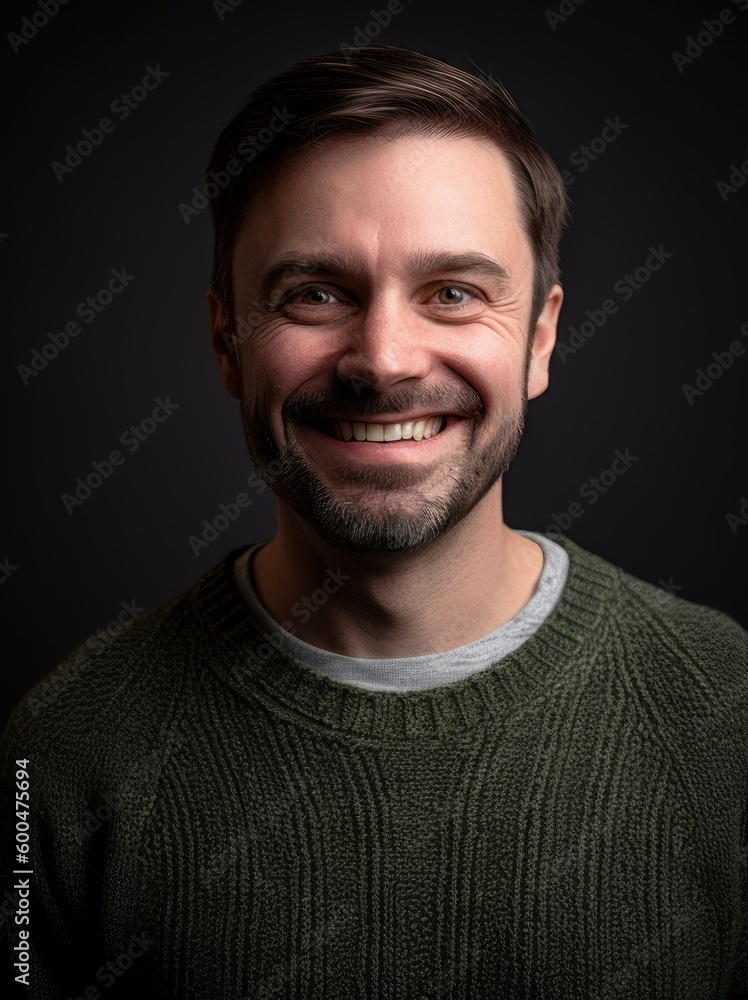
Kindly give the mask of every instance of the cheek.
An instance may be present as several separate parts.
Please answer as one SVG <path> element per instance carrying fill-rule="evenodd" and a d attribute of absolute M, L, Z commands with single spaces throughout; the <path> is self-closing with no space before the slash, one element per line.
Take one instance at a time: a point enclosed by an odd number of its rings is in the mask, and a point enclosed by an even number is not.
<path fill-rule="evenodd" d="M 291 327 L 285 319 L 275 319 L 260 324 L 253 328 L 240 346 L 240 366 L 242 374 L 242 392 L 247 399 L 270 423 L 276 438 L 281 439 L 283 435 L 281 412 L 283 404 L 295 391 L 327 369 L 334 370 L 334 359 L 330 358 L 326 368 L 325 361 L 313 347 L 313 335 L 308 328 L 304 330 Z"/>
<path fill-rule="evenodd" d="M 309 343 L 304 344 L 302 339 L 289 328 L 288 321 L 281 317 L 275 317 L 257 322 L 240 332 L 240 363 L 245 378 L 256 387 L 257 382 L 275 384 L 279 382 L 293 381 L 297 373 L 303 369 L 309 353 Z"/>
<path fill-rule="evenodd" d="M 255 385 L 260 380 L 270 382 L 273 394 L 283 399 L 296 389 L 309 382 L 328 382 L 333 378 L 339 361 L 350 338 L 339 326 L 335 331 L 328 325 L 295 325 L 283 317 L 277 317 L 255 326 L 247 340 L 242 359 L 243 370 Z"/>
<path fill-rule="evenodd" d="M 493 367 L 489 364 L 477 365 L 475 363 L 459 365 L 455 363 L 452 368 L 461 381 L 468 384 L 480 399 L 483 407 L 483 421 L 493 423 L 499 414 L 503 414 L 517 407 L 521 395 L 521 386 L 514 372 L 509 372 L 499 367 Z"/>
<path fill-rule="evenodd" d="M 485 327 L 476 331 L 449 352 L 442 355 L 441 362 L 463 381 L 470 385 L 479 395 L 487 413 L 498 408 L 505 410 L 509 400 L 513 400 L 521 393 L 525 361 L 524 344 L 500 330 Z"/>

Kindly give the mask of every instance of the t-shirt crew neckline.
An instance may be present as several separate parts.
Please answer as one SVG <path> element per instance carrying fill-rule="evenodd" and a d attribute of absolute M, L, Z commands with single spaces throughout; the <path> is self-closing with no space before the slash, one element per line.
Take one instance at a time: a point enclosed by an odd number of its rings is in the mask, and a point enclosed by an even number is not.
<path fill-rule="evenodd" d="M 604 636 L 603 623 L 612 608 L 620 577 L 615 567 L 584 549 L 562 534 L 543 532 L 567 551 L 569 562 L 566 583 L 554 608 L 531 636 L 495 664 L 455 682 L 422 690 L 372 691 L 333 681 L 277 646 L 247 605 L 235 578 L 234 562 L 247 547 L 234 548 L 187 592 L 195 622 L 200 623 L 205 660 L 229 689 L 254 704 L 260 702 L 268 709 L 298 723 L 354 735 L 371 742 L 461 736 L 468 737 L 480 727 L 505 720 L 518 707 L 528 711 L 540 711 L 558 695 L 557 686 L 573 683 L 574 666 L 592 662 Z"/>
<path fill-rule="evenodd" d="M 543 567 L 534 592 L 522 608 L 503 625 L 476 639 L 440 652 L 404 657 L 380 658 L 360 658 L 337 653 L 305 642 L 274 619 L 259 600 L 253 581 L 253 564 L 256 554 L 268 542 L 262 541 L 251 545 L 236 559 L 234 566 L 237 582 L 244 598 L 260 624 L 284 651 L 333 680 L 368 690 L 394 691 L 425 690 L 460 680 L 479 670 L 487 668 L 526 641 L 548 615 L 559 599 L 568 573 L 568 556 L 563 547 L 539 533 L 517 529 L 516 533 L 536 541 L 543 553 Z M 323 591 L 319 597 L 326 601 L 327 593 Z"/>

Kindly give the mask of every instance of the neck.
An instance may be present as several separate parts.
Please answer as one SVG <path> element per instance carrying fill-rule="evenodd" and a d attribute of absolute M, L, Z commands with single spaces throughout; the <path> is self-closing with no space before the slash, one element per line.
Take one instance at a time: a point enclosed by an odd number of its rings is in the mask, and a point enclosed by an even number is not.
<path fill-rule="evenodd" d="M 539 545 L 507 528 L 502 519 L 501 485 L 500 481 L 460 522 L 422 551 L 353 553 L 339 549 L 321 537 L 289 507 L 278 500 L 278 531 L 274 539 L 257 551 L 252 568 L 255 589 L 262 604 L 278 622 L 293 621 L 297 638 L 318 647 L 352 657 L 383 658 L 416 656 L 446 651 L 471 642 L 497 629 L 516 615 L 532 596 L 542 571 L 543 555 Z"/>

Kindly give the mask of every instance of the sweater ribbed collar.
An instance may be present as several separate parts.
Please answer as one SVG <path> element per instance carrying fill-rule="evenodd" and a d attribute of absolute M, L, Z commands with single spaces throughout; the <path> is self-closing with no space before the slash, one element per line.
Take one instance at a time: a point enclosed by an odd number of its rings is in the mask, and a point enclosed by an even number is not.
<path fill-rule="evenodd" d="M 570 561 L 566 584 L 555 607 L 533 635 L 494 665 L 456 682 L 423 690 L 396 692 L 371 691 L 335 682 L 274 645 L 270 636 L 254 618 L 237 585 L 232 564 L 246 547 L 233 549 L 186 593 L 192 617 L 202 634 L 205 659 L 223 682 L 242 698 L 256 703 L 258 699 L 269 709 L 301 724 L 352 735 L 370 743 L 479 736 L 483 727 L 499 724 L 518 711 L 542 711 L 543 703 L 554 697 L 554 690 L 573 681 L 576 665 L 590 664 L 601 644 L 605 623 L 618 590 L 619 569 L 556 532 L 540 532 L 566 549 Z"/>

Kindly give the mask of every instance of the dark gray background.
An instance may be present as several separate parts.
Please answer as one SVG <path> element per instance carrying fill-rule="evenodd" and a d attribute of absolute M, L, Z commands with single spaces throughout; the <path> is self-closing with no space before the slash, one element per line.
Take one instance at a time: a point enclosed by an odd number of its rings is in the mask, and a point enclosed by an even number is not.
<path fill-rule="evenodd" d="M 205 291 L 209 278 L 212 233 L 207 209 L 186 225 L 178 208 L 201 185 L 213 139 L 256 84 L 295 61 L 349 43 L 385 3 L 259 4 L 246 0 L 221 18 L 211 2 L 108 4 L 71 0 L 17 54 L 3 38 L 6 107 L 1 255 L 5 287 L 3 398 L 8 401 L 4 539 L 0 556 L 10 566 L 1 590 L 10 658 L 4 710 L 86 636 L 108 625 L 128 602 L 150 609 L 189 586 L 232 547 L 273 535 L 273 496 L 253 494 L 253 505 L 197 557 L 186 540 L 243 491 L 250 471 L 236 402 L 223 391 L 209 346 Z M 748 184 L 723 201 L 715 185 L 748 156 L 746 61 L 748 14 L 729 2 L 633 6 L 588 0 L 552 30 L 546 14 L 562 2 L 506 5 L 467 0 L 442 10 L 424 0 L 405 0 L 376 41 L 415 48 L 461 67 L 491 72 L 508 87 L 561 169 L 572 173 L 573 222 L 561 249 L 566 300 L 560 324 L 560 342 L 608 297 L 617 298 L 620 310 L 571 358 L 554 357 L 549 391 L 530 404 L 527 434 L 504 484 L 507 524 L 542 531 L 576 499 L 584 510 L 567 532 L 575 541 L 643 579 L 676 588 L 681 597 L 721 609 L 748 625 L 743 573 L 748 553 L 748 524 L 733 532 L 725 519 L 745 498 L 746 356 L 741 357 L 690 407 L 680 388 L 737 339 L 748 317 L 745 295 L 745 230 Z M 106 285 L 112 268 L 125 268 L 136 279 L 26 386 L 16 369 L 76 315 L 77 304 Z M 70 515 L 60 497 L 119 445 L 121 433 L 150 416 L 156 398 L 169 396 L 180 408 Z M 60 183 L 50 166 L 104 116 L 116 121 L 113 132 Z M 109 105 L 158 64 L 170 75 L 123 122 L 113 117 Z M 680 73 L 671 55 L 728 7 L 736 19 Z M 627 448 L 638 460 L 593 506 L 579 497 L 580 488 Z M 661 244 L 673 257 L 623 304 L 612 287 Z M 629 126 L 584 173 L 570 162 L 573 152 L 600 134 L 608 116 Z M 3 6 L 4 35 L 40 8 L 30 1 Z"/>

